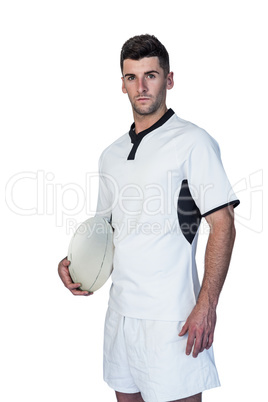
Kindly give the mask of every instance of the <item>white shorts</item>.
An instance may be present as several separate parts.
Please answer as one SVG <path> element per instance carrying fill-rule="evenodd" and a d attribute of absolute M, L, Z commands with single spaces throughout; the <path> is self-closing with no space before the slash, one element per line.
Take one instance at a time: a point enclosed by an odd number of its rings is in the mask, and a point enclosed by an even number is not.
<path fill-rule="evenodd" d="M 165 402 L 188 397 L 202 392 L 208 389 L 220 386 L 217 371 L 215 366 L 212 348 L 204 351 L 196 358 L 185 355 L 187 334 L 183 337 L 177 336 L 185 322 L 170 322 L 134 319 L 122 316 L 109 308 L 106 315 L 104 339 L 104 379 L 110 387 L 116 391 L 124 393 L 135 393 L 140 392 L 145 402 Z"/>

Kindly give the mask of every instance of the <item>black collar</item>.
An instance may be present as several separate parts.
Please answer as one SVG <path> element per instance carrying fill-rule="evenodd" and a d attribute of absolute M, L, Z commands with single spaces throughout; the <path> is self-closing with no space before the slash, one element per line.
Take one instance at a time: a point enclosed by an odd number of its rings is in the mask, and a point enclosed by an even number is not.
<path fill-rule="evenodd" d="M 135 123 L 132 124 L 129 133 L 130 137 L 133 144 L 139 142 L 137 143 L 141 142 L 142 138 L 149 133 L 163 125 L 174 113 L 174 112 L 171 108 L 167 110 L 167 111 L 159 120 L 150 127 L 147 129 L 137 134 L 135 132 Z"/>

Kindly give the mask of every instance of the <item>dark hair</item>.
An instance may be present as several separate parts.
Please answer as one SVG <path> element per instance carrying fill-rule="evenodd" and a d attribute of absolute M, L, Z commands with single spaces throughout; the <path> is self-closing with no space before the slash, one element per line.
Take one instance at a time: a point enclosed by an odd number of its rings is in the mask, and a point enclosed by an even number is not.
<path fill-rule="evenodd" d="M 121 51 L 120 62 L 121 70 L 123 73 L 123 63 L 125 59 L 139 60 L 145 57 L 158 57 L 161 68 L 163 68 L 165 76 L 169 73 L 170 69 L 169 62 L 169 55 L 166 49 L 158 39 L 153 35 L 146 34 L 142 35 L 135 36 L 127 40 L 124 44 Z"/>

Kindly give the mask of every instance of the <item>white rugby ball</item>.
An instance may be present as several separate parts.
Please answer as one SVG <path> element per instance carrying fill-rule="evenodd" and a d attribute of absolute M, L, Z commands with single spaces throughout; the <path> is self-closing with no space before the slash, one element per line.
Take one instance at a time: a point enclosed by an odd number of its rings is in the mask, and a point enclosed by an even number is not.
<path fill-rule="evenodd" d="M 113 239 L 113 229 L 109 222 L 104 217 L 96 216 L 87 220 L 80 225 L 73 236 L 70 243 L 68 252 L 69 268 L 70 275 L 74 283 L 81 283 L 80 289 L 94 292 L 104 285 L 110 276 L 113 268 L 113 254 L 114 250 Z"/>

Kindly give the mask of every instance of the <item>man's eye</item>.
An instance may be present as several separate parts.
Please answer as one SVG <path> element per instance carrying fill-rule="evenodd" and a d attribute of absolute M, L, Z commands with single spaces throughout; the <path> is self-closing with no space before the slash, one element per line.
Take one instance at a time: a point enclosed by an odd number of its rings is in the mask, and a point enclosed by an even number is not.
<path fill-rule="evenodd" d="M 130 81 L 134 80 L 135 77 L 134 76 L 130 76 L 126 79 L 128 79 L 128 81 Z"/>
<path fill-rule="evenodd" d="M 155 75 L 153 74 L 148 74 L 147 78 L 148 77 L 150 79 L 151 79 L 155 78 Z"/>

